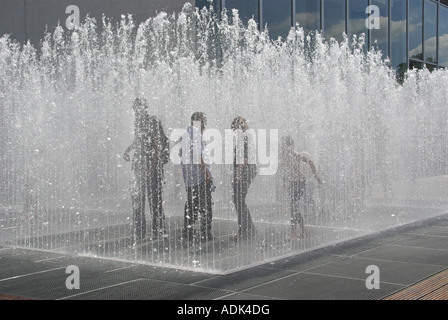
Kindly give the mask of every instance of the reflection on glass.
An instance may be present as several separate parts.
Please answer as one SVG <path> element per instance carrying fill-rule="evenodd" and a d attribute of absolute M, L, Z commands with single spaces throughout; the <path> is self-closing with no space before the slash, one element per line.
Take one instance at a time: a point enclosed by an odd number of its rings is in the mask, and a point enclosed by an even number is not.
<path fill-rule="evenodd" d="M 214 0 L 211 4 L 209 0 L 196 0 L 194 5 L 200 9 L 204 8 L 202 7 L 210 8 L 210 4 L 212 7 L 214 12 L 219 14 L 220 9 L 219 6 L 219 1 Z"/>
<path fill-rule="evenodd" d="M 245 24 L 247 24 L 248 20 L 253 19 L 258 22 L 258 0 L 243 0 L 245 1 L 237 0 L 225 0 L 224 4 L 229 16 L 231 22 L 232 13 L 232 9 L 237 9 L 239 16 L 240 20 Z"/>
<path fill-rule="evenodd" d="M 275 1 L 263 1 L 263 18 L 262 20 L 264 25 L 267 26 L 271 39 L 275 40 L 279 37 L 286 38 L 291 28 L 291 0 L 277 0 Z"/>
<path fill-rule="evenodd" d="M 410 60 L 409 64 L 409 68 L 412 70 L 413 69 L 423 69 L 423 63 L 418 61 Z"/>
<path fill-rule="evenodd" d="M 353 35 L 360 35 L 364 33 L 367 36 L 368 31 L 366 25 L 366 20 L 368 16 L 366 13 L 366 9 L 368 6 L 368 0 L 358 0 L 354 1 L 349 1 L 349 15 L 348 34 Z"/>
<path fill-rule="evenodd" d="M 439 63 L 441 66 L 448 67 L 448 8 L 447 8 L 440 6 L 439 11 Z"/>
<path fill-rule="evenodd" d="M 437 65 L 435 64 L 431 64 L 428 63 L 424 66 L 431 72 L 435 70 L 438 69 Z"/>
<path fill-rule="evenodd" d="M 425 0 L 425 17 L 424 22 L 425 20 L 424 29 L 425 36 L 424 47 L 424 55 L 425 61 L 432 62 L 437 62 L 437 4 L 429 0 Z"/>
<path fill-rule="evenodd" d="M 423 19 L 422 15 L 423 7 L 423 0 L 409 0 L 409 54 L 410 58 L 415 58 L 423 60 L 422 42 L 423 34 Z"/>
<path fill-rule="evenodd" d="M 391 0 L 391 62 L 393 67 L 400 70 L 406 70 L 407 66 L 407 62 L 406 43 L 407 40 L 406 35 L 406 1 L 400 0 Z"/>
<path fill-rule="evenodd" d="M 380 13 L 380 24 L 379 29 L 371 29 L 371 40 L 372 46 L 379 50 L 381 50 L 383 54 L 383 58 L 388 57 L 388 42 L 389 44 L 388 35 L 388 0 L 371 0 L 371 5 L 377 6 L 380 10 L 379 15 Z"/>
<path fill-rule="evenodd" d="M 312 0 L 296 0 L 296 22 L 304 29 L 305 35 L 312 31 L 320 30 L 320 1 Z"/>
<path fill-rule="evenodd" d="M 368 7 L 368 0 L 358 0 L 354 1 L 349 1 L 349 12 L 348 29 L 347 31 L 350 36 L 357 35 L 358 37 L 363 34 L 365 38 L 365 42 L 364 49 L 367 50 L 368 40 L 368 30 L 366 24 L 366 20 L 368 16 L 366 12 L 366 8 Z"/>
<path fill-rule="evenodd" d="M 345 0 L 324 0 L 324 28 L 323 26 L 325 37 L 328 39 L 333 38 L 339 41 L 343 41 L 343 33 L 345 33 L 345 12 L 346 14 Z"/>

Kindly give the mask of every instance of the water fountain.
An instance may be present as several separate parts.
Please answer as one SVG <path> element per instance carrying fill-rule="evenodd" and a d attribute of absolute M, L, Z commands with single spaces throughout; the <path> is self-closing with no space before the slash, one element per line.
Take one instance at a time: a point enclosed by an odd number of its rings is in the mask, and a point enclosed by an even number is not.
<path fill-rule="evenodd" d="M 0 38 L 0 155 L 0 245 L 22 247 L 214 273 L 227 273 L 447 213 L 448 204 L 448 110 L 447 71 L 409 71 L 403 85 L 397 84 L 394 72 L 375 50 L 365 54 L 362 38 L 327 43 L 319 33 L 306 37 L 300 28 L 293 29 L 286 41 L 271 40 L 268 31 L 260 32 L 253 20 L 243 24 L 235 10 L 217 21 L 210 10 L 196 10 L 187 4 L 178 16 L 162 13 L 137 26 L 126 16 L 116 28 L 104 18 L 100 23 L 88 18 L 80 28 L 69 32 L 59 28 L 44 37 L 39 48 L 15 43 L 6 36 Z M 183 247 L 180 242 L 185 192 L 179 165 L 168 164 L 165 171 L 164 200 L 168 237 L 136 247 L 132 245 L 132 215 L 130 192 L 131 166 L 121 156 L 133 138 L 133 101 L 136 96 L 149 100 L 149 112 L 160 117 L 167 133 L 188 127 L 191 113 L 202 110 L 208 117 L 208 127 L 224 132 L 236 115 L 245 116 L 256 132 L 278 130 L 278 136 L 289 135 L 295 140 L 296 149 L 310 153 L 325 184 L 318 187 L 311 178 L 307 183 L 308 198 L 305 221 L 310 236 L 296 241 L 288 241 L 290 226 L 289 203 L 276 175 L 259 175 L 248 193 L 248 201 L 258 232 L 253 240 L 234 242 L 233 237 L 237 229 L 236 216 L 231 194 L 231 164 L 214 164 L 215 183 L 213 228 L 215 241 Z"/>

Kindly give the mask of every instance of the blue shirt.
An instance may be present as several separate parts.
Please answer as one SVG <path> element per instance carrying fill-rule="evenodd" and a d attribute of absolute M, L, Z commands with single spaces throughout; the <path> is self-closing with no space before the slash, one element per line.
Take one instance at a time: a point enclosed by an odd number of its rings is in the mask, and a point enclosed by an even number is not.
<path fill-rule="evenodd" d="M 190 126 L 181 138 L 181 148 L 180 152 L 183 176 L 186 187 L 191 187 L 201 185 L 206 179 L 206 175 L 204 171 L 201 167 L 201 157 L 206 166 L 206 170 L 211 174 L 210 165 L 208 154 L 200 129 L 192 126 Z"/>

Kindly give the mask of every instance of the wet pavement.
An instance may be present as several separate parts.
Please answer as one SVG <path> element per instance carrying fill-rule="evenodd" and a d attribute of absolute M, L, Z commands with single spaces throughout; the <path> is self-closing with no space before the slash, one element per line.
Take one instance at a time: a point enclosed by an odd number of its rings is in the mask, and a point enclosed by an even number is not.
<path fill-rule="evenodd" d="M 120 261 L 83 256 L 72 256 L 54 252 L 7 247 L 0 247 L 0 300 L 26 299 L 49 300 L 178 300 L 212 301 L 243 300 L 249 301 L 264 300 L 374 300 L 387 299 L 438 275 L 437 281 L 428 282 L 425 288 L 427 294 L 413 295 L 414 300 L 426 297 L 446 298 L 447 277 L 441 277 L 448 268 L 448 216 L 444 215 L 432 219 L 362 237 L 232 273 L 220 275 Z M 79 272 L 70 271 L 69 266 L 75 266 Z M 79 290 L 75 285 L 79 279 Z"/>

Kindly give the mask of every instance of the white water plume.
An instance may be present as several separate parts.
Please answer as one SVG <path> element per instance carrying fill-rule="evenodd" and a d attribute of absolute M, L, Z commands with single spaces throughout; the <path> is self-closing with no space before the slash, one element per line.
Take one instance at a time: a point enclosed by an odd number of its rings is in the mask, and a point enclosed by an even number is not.
<path fill-rule="evenodd" d="M 268 30 L 260 32 L 254 20 L 243 24 L 235 10 L 230 24 L 225 14 L 220 21 L 208 9 L 198 10 L 187 4 L 181 13 L 174 15 L 163 13 L 136 26 L 130 17 L 123 17 L 119 25 L 89 19 L 76 30 L 68 31 L 60 27 L 43 38 L 39 47 L 18 44 L 5 35 L 0 40 L 0 162 L 0 217 L 2 232 L 0 243 L 68 252 L 82 253 L 170 266 L 220 272 L 238 269 L 364 234 L 415 221 L 446 212 L 448 197 L 448 88 L 448 71 L 409 70 L 402 85 L 397 82 L 395 73 L 381 57 L 381 52 L 363 51 L 363 37 L 328 43 L 320 33 L 304 36 L 302 28 L 293 28 L 285 41 L 270 39 Z M 132 174 L 130 165 L 122 159 L 123 150 L 133 141 L 133 117 L 132 102 L 137 97 L 147 98 L 150 113 L 160 118 L 168 136 L 172 130 L 187 128 L 192 112 L 201 111 L 207 114 L 207 127 L 225 131 L 236 116 L 244 116 L 252 129 L 278 129 L 280 136 L 290 135 L 294 140 L 296 149 L 310 154 L 325 185 L 317 187 L 312 177 L 307 182 L 312 202 L 304 221 L 311 233 L 310 238 L 294 243 L 288 242 L 290 214 L 288 197 L 278 182 L 278 176 L 258 176 L 249 191 L 248 203 L 259 232 L 253 243 L 232 244 L 230 235 L 236 230 L 235 213 L 231 195 L 231 166 L 215 165 L 214 230 L 218 245 L 190 251 L 176 244 L 182 224 L 184 200 L 184 186 L 178 166 L 168 164 L 165 172 L 164 205 L 172 237 L 160 246 L 137 252 L 119 241 L 131 236 L 127 225 L 132 222 L 129 181 Z"/>

